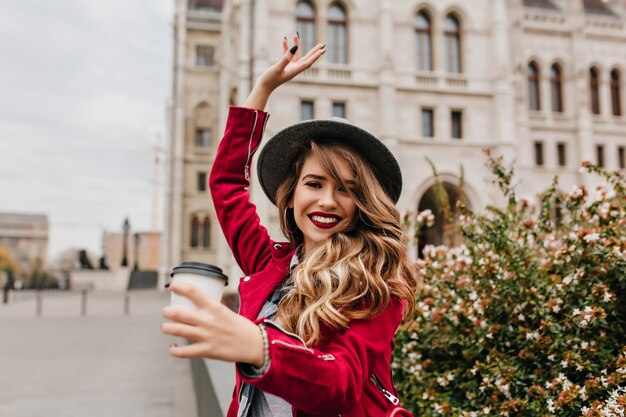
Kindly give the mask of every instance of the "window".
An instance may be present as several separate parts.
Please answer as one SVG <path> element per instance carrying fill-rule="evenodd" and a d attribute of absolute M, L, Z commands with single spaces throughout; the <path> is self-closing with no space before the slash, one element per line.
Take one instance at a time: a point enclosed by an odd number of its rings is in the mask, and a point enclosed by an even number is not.
<path fill-rule="evenodd" d="M 566 144 L 564 143 L 557 143 L 557 161 L 559 166 L 564 167 L 566 166 Z"/>
<path fill-rule="evenodd" d="M 621 103 L 621 79 L 619 71 L 615 69 L 611 71 L 611 81 L 610 85 L 611 93 L 612 108 L 612 112 L 614 116 L 622 116 Z"/>
<path fill-rule="evenodd" d="M 214 48 L 210 46 L 206 46 L 198 45 L 196 48 L 196 65 L 204 67 L 214 67 Z"/>
<path fill-rule="evenodd" d="M 198 148 L 207 148 L 210 146 L 211 142 L 211 130 L 207 128 L 198 128 L 197 130 L 196 128 L 195 146 Z"/>
<path fill-rule="evenodd" d="M 337 64 L 347 64 L 347 22 L 345 10 L 338 3 L 334 3 L 329 7 L 328 14 L 328 38 L 326 50 L 328 51 L 328 59 L 330 63 Z"/>
<path fill-rule="evenodd" d="M 591 110 L 593 114 L 600 114 L 599 88 L 599 83 L 600 83 L 598 70 L 594 66 L 590 70 L 590 100 Z"/>
<path fill-rule="evenodd" d="M 430 138 L 434 137 L 434 109 L 430 108 L 422 108 L 422 136 L 426 138 Z"/>
<path fill-rule="evenodd" d="M 528 81 L 528 91 L 529 109 L 534 111 L 538 111 L 541 109 L 540 102 L 540 75 L 538 67 L 535 62 L 530 62 L 527 69 Z"/>
<path fill-rule="evenodd" d="M 194 214 L 191 219 L 190 240 L 190 247 L 195 249 L 202 248 L 209 248 L 211 244 L 211 224 L 210 217 L 206 214 Z"/>
<path fill-rule="evenodd" d="M 605 166 L 604 149 L 604 145 L 596 145 L 596 165 L 599 167 L 603 167 Z"/>
<path fill-rule="evenodd" d="M 451 138 L 459 139 L 463 137 L 462 115 L 462 111 L 456 110 L 451 110 Z"/>
<path fill-rule="evenodd" d="M 208 10 L 221 10 L 223 6 L 223 0 L 189 0 L 189 9 Z"/>
<path fill-rule="evenodd" d="M 619 147 L 618 148 L 618 163 L 619 169 L 625 169 L 626 167 L 625 151 L 625 147 L 621 146 Z"/>
<path fill-rule="evenodd" d="M 315 10 L 309 1 L 299 1 L 296 7 L 296 29 L 299 34 L 302 51 L 302 53 L 306 53 L 314 47 L 315 43 Z"/>
<path fill-rule="evenodd" d="M 552 111 L 555 112 L 563 112 L 562 80 L 562 76 L 560 67 L 555 63 L 550 70 L 551 99 Z"/>
<path fill-rule="evenodd" d="M 534 143 L 535 153 L 535 162 L 536 166 L 543 166 L 544 164 L 544 153 L 543 142 L 537 141 Z"/>
<path fill-rule="evenodd" d="M 202 244 L 203 248 L 209 248 L 210 246 L 211 239 L 210 238 L 210 221 L 208 217 L 204 219 L 202 231 L 203 235 Z"/>
<path fill-rule="evenodd" d="M 554 198 L 554 214 L 555 226 L 557 227 L 561 227 L 563 223 L 563 202 L 561 198 L 557 196 L 557 197 Z"/>
<path fill-rule="evenodd" d="M 332 107 L 332 113 L 333 117 L 346 118 L 346 114 L 345 103 L 343 102 L 333 102 Z"/>
<path fill-rule="evenodd" d="M 453 15 L 448 15 L 445 19 L 444 24 L 445 52 L 446 70 L 451 73 L 459 73 L 462 71 L 461 66 L 461 40 L 460 25 L 458 19 Z"/>
<path fill-rule="evenodd" d="M 206 192 L 207 188 L 207 176 L 206 172 L 198 172 L 197 175 L 197 191 L 202 192 Z"/>
<path fill-rule="evenodd" d="M 301 121 L 310 120 L 314 118 L 314 105 L 313 101 L 306 100 L 302 100 L 300 104 L 300 119 Z"/>
<path fill-rule="evenodd" d="M 196 248 L 199 246 L 199 242 L 200 224 L 198 218 L 195 216 L 192 217 L 191 226 L 191 238 L 190 245 L 192 248 Z"/>
<path fill-rule="evenodd" d="M 416 54 L 416 69 L 422 71 L 432 71 L 432 27 L 430 18 L 423 10 L 416 15 L 415 24 Z"/>

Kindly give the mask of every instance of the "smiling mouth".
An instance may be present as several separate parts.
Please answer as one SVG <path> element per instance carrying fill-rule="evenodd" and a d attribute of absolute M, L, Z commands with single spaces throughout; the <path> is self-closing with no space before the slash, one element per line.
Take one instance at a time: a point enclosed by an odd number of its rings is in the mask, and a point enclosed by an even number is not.
<path fill-rule="evenodd" d="M 307 216 L 310 217 L 309 218 L 314 225 L 320 228 L 327 229 L 332 228 L 342 220 L 342 218 L 338 216 L 328 215 L 322 215 L 318 213 L 314 213 Z"/>

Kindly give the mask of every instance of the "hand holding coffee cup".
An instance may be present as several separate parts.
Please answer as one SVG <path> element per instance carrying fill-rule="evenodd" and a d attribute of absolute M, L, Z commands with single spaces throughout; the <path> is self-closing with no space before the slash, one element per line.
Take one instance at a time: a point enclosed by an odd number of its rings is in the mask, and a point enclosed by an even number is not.
<path fill-rule="evenodd" d="M 202 290 L 210 299 L 216 302 L 220 302 L 224 291 L 224 287 L 228 284 L 228 278 L 221 269 L 213 265 L 197 262 L 184 262 L 180 265 L 173 268 L 170 274 L 171 282 L 186 282 L 196 286 Z M 193 310 L 197 309 L 193 302 L 187 298 L 177 294 L 175 292 L 171 292 L 170 306 Z"/>

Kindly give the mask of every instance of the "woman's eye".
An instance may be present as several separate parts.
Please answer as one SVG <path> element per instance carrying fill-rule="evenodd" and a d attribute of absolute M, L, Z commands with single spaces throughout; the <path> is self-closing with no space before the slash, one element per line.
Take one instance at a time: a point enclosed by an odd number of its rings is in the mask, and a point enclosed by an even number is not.
<path fill-rule="evenodd" d="M 317 182 L 308 182 L 304 184 L 306 185 L 306 186 L 314 188 L 321 188 L 321 184 Z"/>

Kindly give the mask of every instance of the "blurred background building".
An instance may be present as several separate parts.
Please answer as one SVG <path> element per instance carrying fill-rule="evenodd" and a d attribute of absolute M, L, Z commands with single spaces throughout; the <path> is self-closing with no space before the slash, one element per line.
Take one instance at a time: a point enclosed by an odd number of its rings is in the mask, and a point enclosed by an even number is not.
<path fill-rule="evenodd" d="M 242 104 L 256 78 L 280 56 L 282 38 L 298 31 L 305 51 L 318 42 L 326 42 L 327 53 L 316 65 L 272 95 L 267 110 L 271 115 L 264 137 L 269 138 L 281 128 L 304 119 L 340 116 L 379 135 L 396 155 L 403 171 L 404 187 L 399 204 L 400 210 L 439 210 L 433 187 L 436 181 L 426 157 L 432 161 L 452 201 L 458 197 L 463 165 L 465 202 L 474 210 L 500 201 L 497 191 L 490 185 L 483 149 L 488 147 L 516 164 L 519 193 L 534 196 L 548 189 L 554 175 L 559 175 L 561 191 L 568 191 L 575 184 L 595 181 L 578 173 L 581 161 L 588 160 L 609 169 L 625 169 L 626 125 L 623 81 L 626 62 L 626 22 L 624 1 L 580 0 L 211 0 L 175 0 L 173 87 L 169 111 L 169 145 L 162 272 L 186 259 L 217 264 L 233 277 L 240 275 L 221 234 L 207 189 L 207 179 L 230 104 Z M 263 221 L 275 239 L 281 239 L 275 208 L 267 201 L 254 177 L 250 189 Z M 439 220 L 423 240 L 435 244 L 442 242 L 443 224 Z"/>
<path fill-rule="evenodd" d="M 45 270 L 47 266 L 48 252 L 49 225 L 47 215 L 37 214 L 0 213 L 0 247 L 4 247 L 8 249 L 12 258 L 16 260 L 22 272 L 29 275 L 35 271 Z"/>
<path fill-rule="evenodd" d="M 155 271 L 159 269 L 159 259 L 161 247 L 161 232 L 136 232 L 127 234 L 127 266 L 132 269 L 137 264 L 137 269 Z M 107 268 L 112 269 L 117 269 L 121 267 L 124 254 L 124 233 L 116 232 L 109 232 L 105 231 L 103 234 L 103 253 Z"/>

